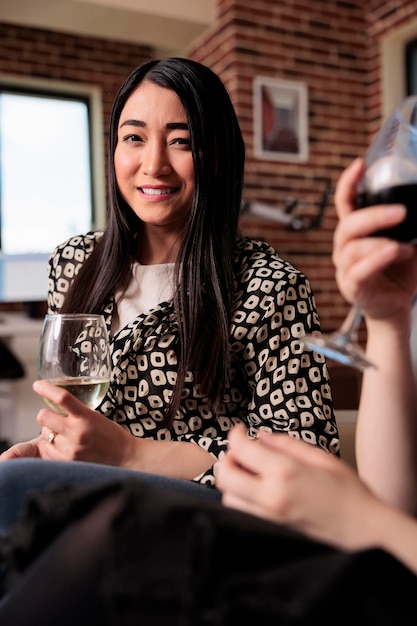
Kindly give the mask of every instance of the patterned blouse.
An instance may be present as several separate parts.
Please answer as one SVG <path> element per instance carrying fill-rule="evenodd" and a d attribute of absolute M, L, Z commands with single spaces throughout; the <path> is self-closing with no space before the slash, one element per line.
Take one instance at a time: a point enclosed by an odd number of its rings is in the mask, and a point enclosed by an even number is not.
<path fill-rule="evenodd" d="M 236 271 L 230 341 L 232 356 L 230 379 L 224 395 L 222 410 L 214 415 L 190 372 L 186 380 L 180 408 L 171 429 L 160 428 L 159 424 L 170 397 L 176 377 L 176 352 L 179 339 L 177 323 L 172 301 L 165 302 L 138 316 L 116 333 L 112 339 L 112 373 L 109 391 L 98 410 L 128 430 L 133 436 L 165 440 L 188 441 L 200 446 L 213 456 L 213 465 L 227 448 L 227 433 L 236 422 L 245 422 L 252 437 L 260 430 L 282 431 L 339 455 L 339 437 L 332 404 L 328 373 L 324 357 L 305 348 L 300 338 L 307 332 L 321 330 L 310 284 L 304 274 L 279 257 L 274 249 L 264 242 L 243 237 L 237 240 L 235 253 Z M 84 235 L 73 237 L 56 248 L 51 256 L 49 264 L 48 304 L 49 313 L 59 313 L 74 276 L 91 252 L 102 233 L 91 232 Z M 110 333 L 115 304 L 113 298 L 102 310 Z M 198 482 L 214 485 L 213 468 L 193 479 Z"/>

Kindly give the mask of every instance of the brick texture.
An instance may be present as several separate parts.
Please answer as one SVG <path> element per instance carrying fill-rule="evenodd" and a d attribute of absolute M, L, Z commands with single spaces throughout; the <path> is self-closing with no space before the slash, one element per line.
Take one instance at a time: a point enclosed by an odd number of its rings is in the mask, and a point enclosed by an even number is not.
<path fill-rule="evenodd" d="M 379 41 L 381 37 L 405 23 L 416 14 L 416 0 L 367 1 L 355 0 L 217 0 L 217 20 L 209 30 L 183 54 L 209 65 L 220 75 L 228 88 L 237 111 L 247 146 L 247 159 L 245 197 L 283 208 L 288 199 L 298 200 L 297 212 L 308 222 L 316 215 L 327 183 L 333 190 L 340 173 L 356 156 L 364 153 L 370 137 L 380 124 L 381 110 Z M 100 87 L 102 91 L 104 120 L 103 139 L 107 151 L 107 129 L 111 105 L 116 91 L 129 72 L 144 60 L 153 56 L 153 50 L 146 46 L 23 27 L 0 22 L 0 73 L 87 83 Z M 308 122 L 309 156 L 306 163 L 261 160 L 254 156 L 252 89 L 255 76 L 301 81 L 308 87 Z M 292 231 L 283 226 L 250 216 L 242 217 L 242 230 L 250 235 L 267 240 L 285 257 L 306 273 L 312 285 L 324 330 L 332 330 L 339 325 L 348 308 L 337 290 L 331 258 L 333 232 L 337 221 L 331 197 L 321 227 L 305 232 Z"/>

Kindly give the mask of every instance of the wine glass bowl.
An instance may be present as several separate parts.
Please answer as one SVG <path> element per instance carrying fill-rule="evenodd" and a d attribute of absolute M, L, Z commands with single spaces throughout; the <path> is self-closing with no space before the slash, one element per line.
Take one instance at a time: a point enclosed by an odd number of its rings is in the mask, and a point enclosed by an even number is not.
<path fill-rule="evenodd" d="M 369 147 L 365 157 L 365 169 L 357 188 L 357 205 L 360 209 L 375 205 L 396 204 L 406 205 L 407 213 L 403 222 L 389 229 L 374 231 L 373 236 L 387 237 L 404 242 L 412 242 L 417 241 L 417 97 L 412 96 L 402 101 L 384 123 L 380 129 Z"/>
<path fill-rule="evenodd" d="M 88 407 L 94 409 L 101 403 L 109 387 L 111 366 L 109 339 L 105 322 L 103 315 L 87 314 L 49 314 L 45 316 L 40 339 L 38 358 L 38 378 L 46 380 L 59 387 L 66 389 Z M 55 411 L 65 415 L 64 410 L 44 396 L 45 403 Z"/>
<path fill-rule="evenodd" d="M 407 212 L 404 221 L 392 228 L 373 231 L 372 236 L 391 238 L 402 242 L 417 243 L 417 96 L 412 96 L 403 100 L 383 124 L 371 143 L 365 156 L 365 169 L 358 183 L 356 201 L 357 209 L 365 209 L 370 206 L 394 204 L 402 204 L 406 206 Z M 307 334 L 301 339 L 307 347 L 330 358 L 363 371 L 376 366 L 367 359 L 364 351 L 357 341 L 357 334 L 362 318 L 360 306 L 356 303 L 351 308 L 342 326 L 335 332 L 321 335 Z"/>

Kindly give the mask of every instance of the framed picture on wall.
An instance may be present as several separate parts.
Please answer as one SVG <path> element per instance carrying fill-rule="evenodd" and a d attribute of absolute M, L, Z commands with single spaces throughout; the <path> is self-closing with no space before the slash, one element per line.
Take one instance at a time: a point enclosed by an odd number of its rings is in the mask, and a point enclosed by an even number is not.
<path fill-rule="evenodd" d="M 253 88 L 254 134 L 254 154 L 259 159 L 296 162 L 305 162 L 308 158 L 308 119 L 307 86 L 301 82 L 259 76 L 254 79 Z"/>

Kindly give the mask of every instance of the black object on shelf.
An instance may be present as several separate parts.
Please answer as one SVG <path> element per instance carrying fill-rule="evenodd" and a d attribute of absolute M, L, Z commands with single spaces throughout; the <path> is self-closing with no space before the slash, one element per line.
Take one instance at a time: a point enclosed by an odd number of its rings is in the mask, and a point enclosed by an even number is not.
<path fill-rule="evenodd" d="M 4 342 L 0 341 L 0 379 L 3 380 L 12 379 L 16 379 L 21 378 L 25 376 L 25 371 L 23 366 L 19 359 L 15 355 L 8 347 Z"/>

